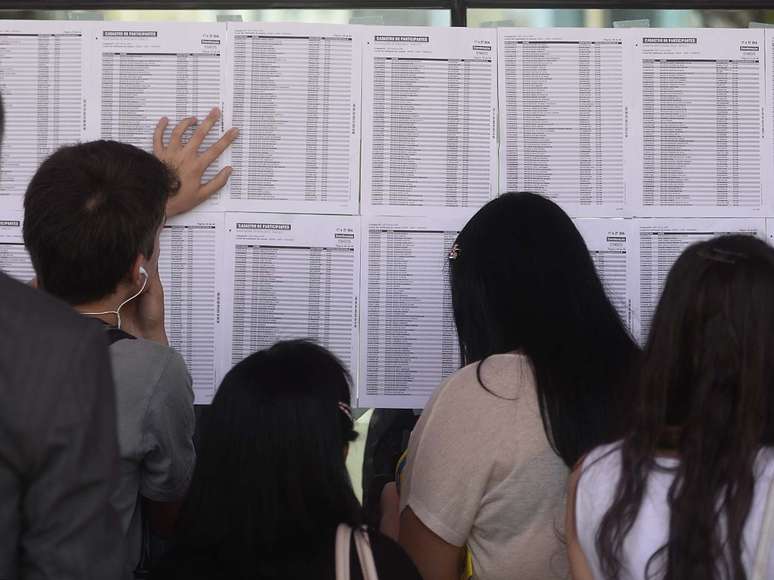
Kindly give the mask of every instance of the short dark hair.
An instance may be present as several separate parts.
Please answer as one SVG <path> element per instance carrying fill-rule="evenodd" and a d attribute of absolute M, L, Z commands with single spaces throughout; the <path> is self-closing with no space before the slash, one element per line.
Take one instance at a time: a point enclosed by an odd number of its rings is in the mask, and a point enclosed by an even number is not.
<path fill-rule="evenodd" d="M 100 140 L 61 148 L 44 161 L 32 179 L 25 194 L 24 241 L 29 252 L 41 286 L 50 293 L 74 305 L 100 299 L 115 291 L 118 284 L 129 272 L 138 254 L 148 257 L 153 253 L 157 229 L 163 223 L 167 198 L 177 190 L 177 177 L 167 166 L 152 155 L 129 144 Z"/>
<path fill-rule="evenodd" d="M 249 578 L 291 577 L 280 572 L 294 567 L 300 550 L 314 552 L 327 548 L 339 522 L 357 526 L 362 522 L 360 509 L 347 472 L 343 453 L 345 446 L 356 438 L 353 421 L 339 406 L 349 405 L 351 384 L 348 372 L 337 358 L 324 348 L 307 340 L 281 342 L 247 357 L 226 375 L 211 405 L 202 417 L 197 462 L 178 526 L 177 542 L 182 547 L 197 551 L 213 549 L 222 555 L 226 569 L 239 570 Z"/>

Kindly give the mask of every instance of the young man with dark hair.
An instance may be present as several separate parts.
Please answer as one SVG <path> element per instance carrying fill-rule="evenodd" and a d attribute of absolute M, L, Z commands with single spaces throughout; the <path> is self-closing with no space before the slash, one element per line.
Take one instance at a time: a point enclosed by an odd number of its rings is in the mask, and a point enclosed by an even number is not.
<path fill-rule="evenodd" d="M 168 146 L 161 140 L 166 122 L 159 123 L 154 148 L 159 158 L 130 145 L 109 141 L 99 141 L 64 147 L 45 160 L 29 184 L 25 197 L 24 239 L 36 271 L 38 286 L 72 305 L 78 312 L 101 320 L 109 339 L 117 399 L 118 435 L 121 459 L 121 484 L 111 500 L 121 517 L 128 553 L 123 577 L 130 577 L 140 559 L 143 517 L 148 517 L 160 532 L 172 527 L 177 508 L 186 493 L 195 460 L 192 438 L 194 430 L 193 393 L 190 375 L 181 356 L 169 347 L 164 324 L 163 290 L 158 273 L 159 236 L 168 212 L 184 211 L 202 201 L 228 179 L 229 170 L 221 171 L 213 182 L 202 184 L 202 176 L 208 165 L 217 158 L 237 135 L 233 130 L 200 156 L 197 149 L 219 115 L 215 109 L 186 144 L 181 138 L 195 120 L 188 119 L 175 128 Z"/>

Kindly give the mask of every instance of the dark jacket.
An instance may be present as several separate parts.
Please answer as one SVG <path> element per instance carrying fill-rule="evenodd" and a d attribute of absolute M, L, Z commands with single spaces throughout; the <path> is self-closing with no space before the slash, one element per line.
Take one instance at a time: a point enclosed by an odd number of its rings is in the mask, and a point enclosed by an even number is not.
<path fill-rule="evenodd" d="M 114 391 L 104 329 L 98 323 L 81 316 L 64 304 L 0 273 L 0 579 L 104 580 L 119 578 L 123 559 L 122 550 L 123 540 L 118 519 L 109 502 L 118 479 L 118 452 Z"/>

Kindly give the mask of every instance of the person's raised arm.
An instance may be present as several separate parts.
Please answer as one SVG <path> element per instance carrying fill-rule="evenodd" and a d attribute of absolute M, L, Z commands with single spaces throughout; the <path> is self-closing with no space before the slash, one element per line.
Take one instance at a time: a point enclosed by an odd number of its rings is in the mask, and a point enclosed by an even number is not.
<path fill-rule="evenodd" d="M 233 169 L 229 166 L 223 167 L 211 180 L 204 182 L 203 177 L 208 167 L 219 158 L 238 135 L 238 129 L 232 128 L 225 132 L 219 140 L 200 154 L 199 148 L 220 117 L 220 111 L 217 107 L 212 109 L 204 121 L 196 128 L 188 141 L 184 142 L 183 138 L 185 133 L 198 122 L 195 117 L 184 118 L 172 131 L 169 143 L 164 144 L 164 134 L 169 122 L 168 118 L 164 117 L 159 120 L 154 133 L 153 142 L 154 154 L 177 172 L 180 182 L 180 187 L 176 195 L 171 196 L 167 204 L 167 218 L 189 211 L 206 200 L 226 184 Z"/>

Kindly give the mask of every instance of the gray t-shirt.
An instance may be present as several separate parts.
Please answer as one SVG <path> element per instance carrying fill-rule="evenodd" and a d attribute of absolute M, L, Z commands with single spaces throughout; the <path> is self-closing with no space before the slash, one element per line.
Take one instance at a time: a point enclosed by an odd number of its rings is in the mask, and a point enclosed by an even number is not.
<path fill-rule="evenodd" d="M 126 577 L 130 577 L 140 557 L 142 526 L 140 496 L 159 502 L 173 502 L 183 499 L 189 484 L 195 461 L 193 438 L 195 424 L 192 381 L 182 357 L 170 347 L 140 338 L 127 338 L 114 342 L 110 348 L 117 399 L 118 434 L 121 463 L 120 486 L 111 501 L 119 515 L 127 540 L 127 562 Z"/>

